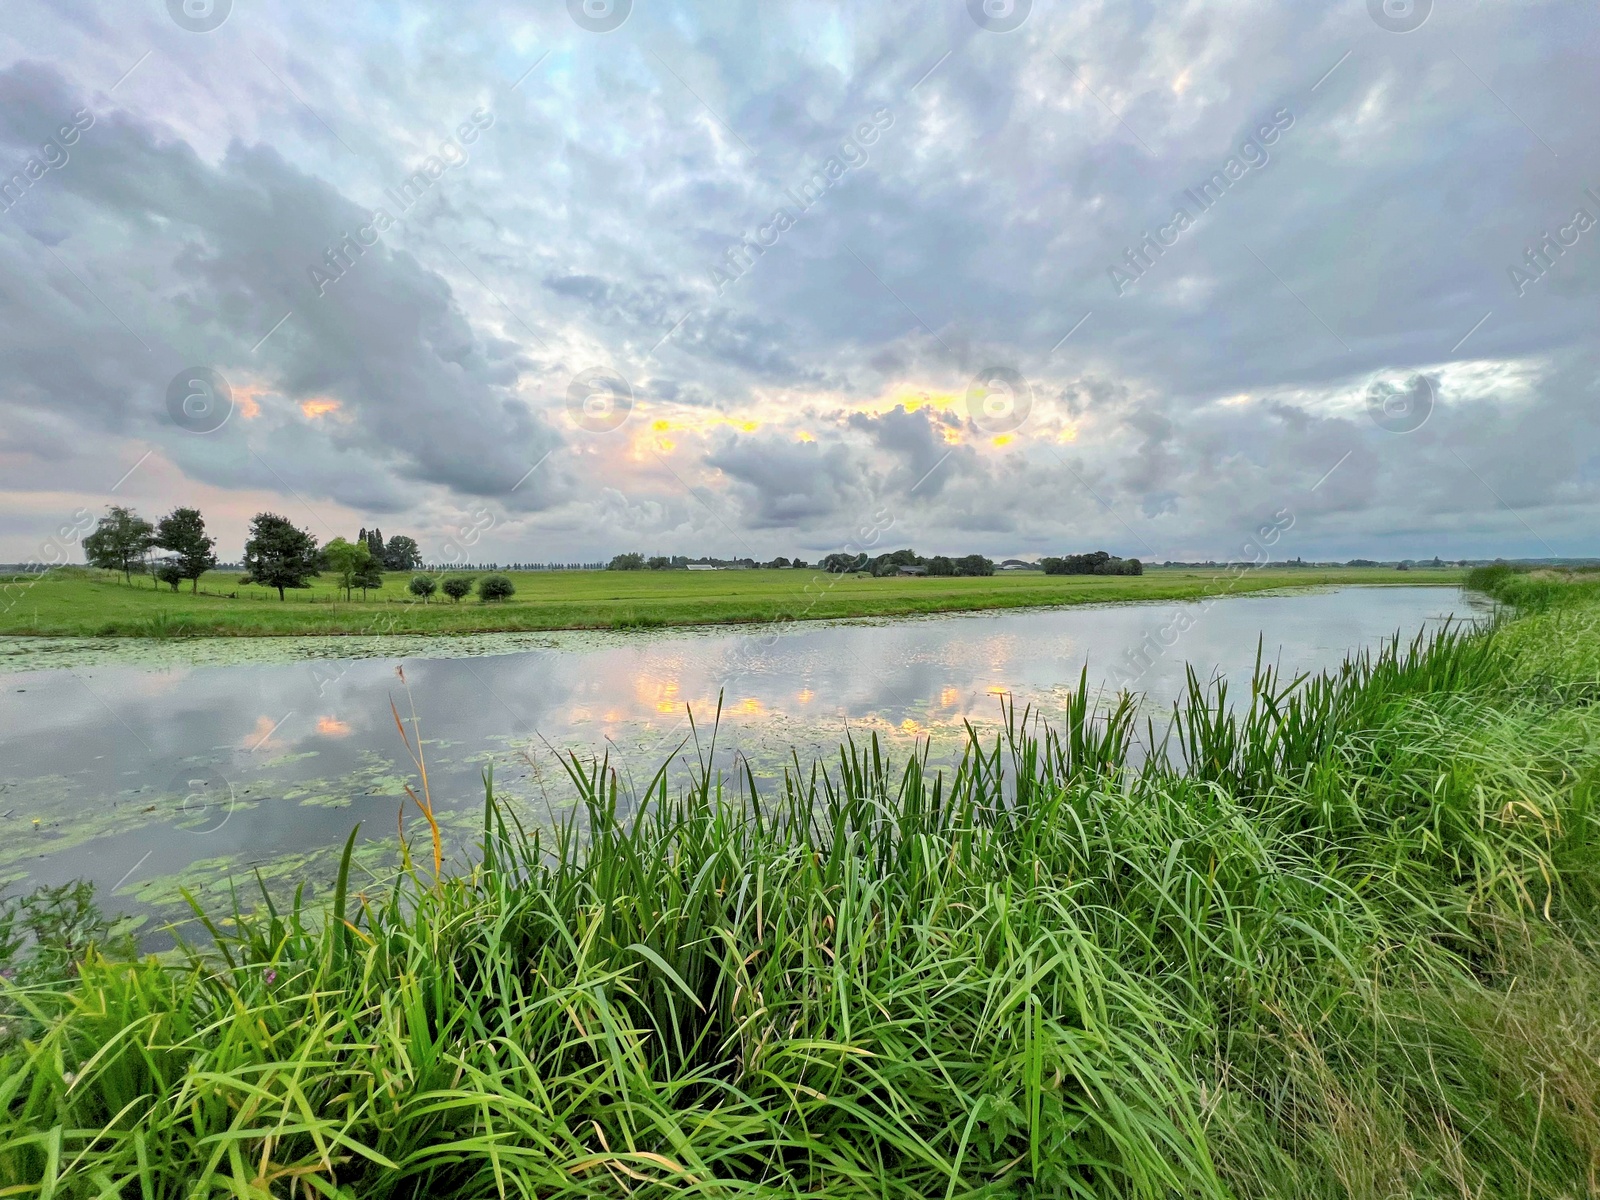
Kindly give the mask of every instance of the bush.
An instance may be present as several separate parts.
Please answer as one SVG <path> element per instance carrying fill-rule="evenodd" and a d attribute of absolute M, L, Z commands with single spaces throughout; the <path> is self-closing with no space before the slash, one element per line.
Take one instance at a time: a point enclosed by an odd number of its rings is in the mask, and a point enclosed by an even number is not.
<path fill-rule="evenodd" d="M 615 556 L 608 565 L 608 570 L 640 570 L 645 569 L 645 559 L 641 553 L 623 553 Z"/>
<path fill-rule="evenodd" d="M 1519 571 L 1510 564 L 1502 561 L 1497 561 L 1491 564 L 1475 567 L 1468 571 L 1463 586 L 1469 589 L 1483 592 L 1494 595 L 1504 583 Z"/>
<path fill-rule="evenodd" d="M 472 591 L 473 583 L 473 576 L 458 576 L 445 579 L 442 584 L 442 589 L 454 602 L 458 602 Z"/>
<path fill-rule="evenodd" d="M 408 582 L 408 589 L 411 594 L 421 598 L 426 602 L 438 589 L 438 583 L 433 577 L 423 574 L 417 574 Z"/>
<path fill-rule="evenodd" d="M 175 561 L 169 560 L 159 563 L 154 570 L 154 575 L 160 582 L 167 583 L 175 593 L 184 577 L 181 565 Z"/>
<path fill-rule="evenodd" d="M 482 602 L 502 601 L 514 595 L 515 589 L 509 577 L 503 574 L 491 574 L 484 577 L 478 584 L 478 594 Z"/>

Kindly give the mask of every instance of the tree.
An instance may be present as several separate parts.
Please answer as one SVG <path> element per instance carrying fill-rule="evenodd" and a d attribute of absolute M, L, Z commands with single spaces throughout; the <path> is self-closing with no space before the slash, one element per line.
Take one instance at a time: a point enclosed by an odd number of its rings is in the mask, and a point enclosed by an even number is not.
<path fill-rule="evenodd" d="M 369 554 L 359 561 L 353 581 L 354 585 L 362 589 L 365 601 L 367 589 L 381 589 L 384 585 L 383 572 L 381 562 Z"/>
<path fill-rule="evenodd" d="M 478 583 L 478 594 L 482 602 L 502 601 L 515 594 L 515 589 L 509 577 L 503 574 L 491 574 L 486 576 Z"/>
<path fill-rule="evenodd" d="M 473 576 L 457 576 L 443 580 L 442 587 L 443 592 L 451 598 L 453 602 L 458 602 L 472 591 L 473 583 Z"/>
<path fill-rule="evenodd" d="M 1041 567 L 1045 574 L 1084 575 L 1099 573 L 1098 568 L 1112 560 L 1112 556 L 1102 550 L 1085 554 L 1077 554 L 1060 557 L 1045 557 L 1040 560 Z"/>
<path fill-rule="evenodd" d="M 871 572 L 876 577 L 896 574 L 900 567 L 922 565 L 922 559 L 910 548 L 882 554 L 871 561 Z"/>
<path fill-rule="evenodd" d="M 995 567 L 993 561 L 979 554 L 970 554 L 955 561 L 956 574 L 967 576 L 993 576 Z"/>
<path fill-rule="evenodd" d="M 646 567 L 650 570 L 666 570 L 672 567 L 671 559 L 665 556 L 652 556 L 647 560 Z"/>
<path fill-rule="evenodd" d="M 937 555 L 928 559 L 927 568 L 929 576 L 953 576 L 955 572 L 955 565 L 953 560 L 947 556 Z"/>
<path fill-rule="evenodd" d="M 338 587 L 344 591 L 349 600 L 352 587 L 360 586 L 358 576 L 364 563 L 370 563 L 371 559 L 368 543 L 364 540 L 352 543 L 338 536 L 322 548 L 321 555 L 326 567 L 338 577 Z"/>
<path fill-rule="evenodd" d="M 168 584 L 176 594 L 180 582 L 187 577 L 184 573 L 180 563 L 175 559 L 163 559 L 154 569 L 155 579 Z"/>
<path fill-rule="evenodd" d="M 616 555 L 609 563 L 607 569 L 612 570 L 640 570 L 645 568 L 645 559 L 641 553 L 626 553 Z"/>
<path fill-rule="evenodd" d="M 123 571 L 130 586 L 132 566 L 139 562 L 154 543 L 155 528 L 127 506 L 111 506 L 106 516 L 100 518 L 94 531 L 84 537 L 83 544 L 87 560 L 90 565 L 107 569 Z"/>
<path fill-rule="evenodd" d="M 396 535 L 388 539 L 382 558 L 385 569 L 395 571 L 414 570 L 422 566 L 422 558 L 418 544 L 413 538 L 402 535 Z"/>
<path fill-rule="evenodd" d="M 197 593 L 198 579 L 217 565 L 218 560 L 214 550 L 216 539 L 207 535 L 204 521 L 199 511 L 193 508 L 179 507 L 160 519 L 154 538 L 154 545 L 172 552 L 180 572 L 179 579 L 190 579 L 192 593 Z"/>
<path fill-rule="evenodd" d="M 1093 574 L 1100 575 L 1113 575 L 1117 576 L 1142 574 L 1142 564 L 1137 560 L 1126 560 L 1115 557 L 1108 557 L 1106 561 L 1099 564 L 1093 569 Z"/>
<path fill-rule="evenodd" d="M 417 574 L 408 582 L 408 589 L 411 594 L 420 598 L 426 603 L 431 596 L 437 591 L 438 583 L 433 577 L 425 574 Z"/>
<path fill-rule="evenodd" d="M 868 557 L 864 554 L 852 554 L 837 552 L 825 556 L 821 563 L 822 569 L 829 573 L 840 574 L 862 569 L 866 564 Z"/>
<path fill-rule="evenodd" d="M 315 538 L 311 534 L 296 527 L 287 518 L 265 511 L 252 519 L 249 537 L 245 544 L 243 562 L 249 583 L 278 589 L 281 601 L 285 599 L 285 588 L 307 588 L 307 580 L 319 572 L 320 558 Z"/>

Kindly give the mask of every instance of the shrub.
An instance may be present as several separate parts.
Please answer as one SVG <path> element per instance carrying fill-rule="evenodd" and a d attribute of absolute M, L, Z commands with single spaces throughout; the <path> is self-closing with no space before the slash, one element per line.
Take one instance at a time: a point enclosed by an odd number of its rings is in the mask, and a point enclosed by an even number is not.
<path fill-rule="evenodd" d="M 438 590 L 438 582 L 431 576 L 423 574 L 417 574 L 408 582 L 408 589 L 411 594 L 421 598 L 425 601 Z"/>
<path fill-rule="evenodd" d="M 503 574 L 491 574 L 484 577 L 478 584 L 478 594 L 482 602 L 502 601 L 514 595 L 515 589 L 509 577 Z"/>
<path fill-rule="evenodd" d="M 473 583 L 473 576 L 458 576 L 445 579 L 442 584 L 442 591 L 454 601 L 458 602 L 472 591 Z"/>
<path fill-rule="evenodd" d="M 1463 586 L 1469 589 L 1494 594 L 1511 577 L 1519 572 L 1510 564 L 1500 560 L 1493 563 L 1476 567 L 1468 571 Z"/>
<path fill-rule="evenodd" d="M 640 570 L 645 569 L 645 559 L 641 553 L 626 553 L 616 555 L 610 562 L 607 569 L 614 570 Z"/>

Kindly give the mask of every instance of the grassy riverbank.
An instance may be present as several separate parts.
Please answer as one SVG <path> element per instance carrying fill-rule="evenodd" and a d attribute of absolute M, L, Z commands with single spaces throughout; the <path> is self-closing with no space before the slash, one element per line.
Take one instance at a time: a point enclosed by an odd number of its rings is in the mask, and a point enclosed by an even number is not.
<path fill-rule="evenodd" d="M 1076 703 L 1049 732 L 1023 723 L 940 778 L 857 745 L 749 805 L 753 781 L 707 781 L 679 796 L 657 781 L 636 817 L 605 770 L 573 771 L 584 800 L 558 832 L 524 832 L 489 794 L 482 865 L 436 882 L 427 840 L 398 893 L 365 895 L 346 885 L 304 906 L 213 914 L 216 949 L 181 963 L 20 952 L 0 1064 L 0 1182 L 24 1196 L 829 1196 L 1584 1197 L 1600 1187 L 1600 607 L 1577 588 L 1488 633 L 1446 633 L 1298 684 L 1263 671 L 1230 711 L 1197 682 L 1169 731 Z M 1154 736 L 1170 754 L 1138 752 Z"/>
<path fill-rule="evenodd" d="M 0 598 L 0 636 L 244 636 L 504 632 L 567 629 L 601 629 L 898 615 L 1141 600 L 1179 600 L 1292 586 L 1352 584 L 1457 584 L 1466 573 L 1457 569 L 1295 568 L 1276 566 L 1259 569 L 1150 569 L 1142 576 L 1048 576 L 1034 572 L 1003 573 L 987 578 L 831 576 L 811 570 L 511 572 L 517 595 L 507 602 L 417 602 L 405 592 L 410 573 L 390 574 L 368 600 L 344 601 L 327 577 L 281 601 L 267 589 L 239 585 L 237 573 L 213 572 L 201 579 L 199 595 L 152 586 L 149 578 L 127 583 L 117 574 L 74 567 L 15 584 Z"/>

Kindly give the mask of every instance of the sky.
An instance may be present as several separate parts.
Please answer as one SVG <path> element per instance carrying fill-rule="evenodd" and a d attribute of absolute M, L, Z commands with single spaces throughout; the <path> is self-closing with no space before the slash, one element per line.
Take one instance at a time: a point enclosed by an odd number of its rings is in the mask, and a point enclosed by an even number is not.
<path fill-rule="evenodd" d="M 1600 11 L 1594 4 L 1375 0 L 1178 3 L 544 0 L 537 5 L 360 3 L 310 7 L 259 0 L 7 0 L 0 65 L 0 561 L 56 561 L 113 502 L 154 518 L 180 504 L 198 506 L 233 558 L 253 513 L 271 509 L 326 540 L 372 526 L 416 537 L 428 561 L 591 561 L 623 552 L 765 558 L 893 549 L 1024 557 L 1099 549 L 1149 560 L 1249 557 L 1270 529 L 1274 559 L 1600 555 L 1596 268 L 1600 263 L 1600 127 L 1593 112 Z"/>

